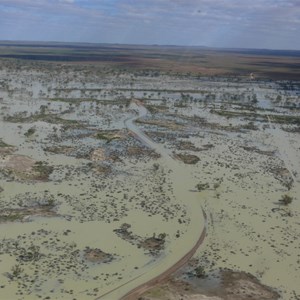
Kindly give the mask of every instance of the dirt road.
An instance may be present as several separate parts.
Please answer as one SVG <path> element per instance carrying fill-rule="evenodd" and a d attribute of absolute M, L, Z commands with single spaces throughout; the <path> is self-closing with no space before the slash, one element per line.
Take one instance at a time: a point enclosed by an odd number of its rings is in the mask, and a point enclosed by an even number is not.
<path fill-rule="evenodd" d="M 139 100 L 133 100 L 129 108 L 138 112 L 138 115 L 127 119 L 125 122 L 126 127 L 143 143 L 160 154 L 167 168 L 172 171 L 172 179 L 174 187 L 174 193 L 176 197 L 189 206 L 190 218 L 191 218 L 190 231 L 186 234 L 187 238 L 182 241 L 182 249 L 177 253 L 178 249 L 174 249 L 174 254 L 170 257 L 165 258 L 150 270 L 148 270 L 136 277 L 129 280 L 121 285 L 102 295 L 96 299 L 108 299 L 110 300 L 119 298 L 128 300 L 131 299 L 137 299 L 139 295 L 163 280 L 187 263 L 194 254 L 204 240 L 206 233 L 206 217 L 204 212 L 199 204 L 197 194 L 189 191 L 188 186 L 192 182 L 190 173 L 181 162 L 175 161 L 170 152 L 162 145 L 156 143 L 141 131 L 135 124 L 135 120 L 144 116 L 149 113 Z M 130 291 L 129 285 L 133 287 Z M 135 283 L 136 287 L 132 284 Z"/>

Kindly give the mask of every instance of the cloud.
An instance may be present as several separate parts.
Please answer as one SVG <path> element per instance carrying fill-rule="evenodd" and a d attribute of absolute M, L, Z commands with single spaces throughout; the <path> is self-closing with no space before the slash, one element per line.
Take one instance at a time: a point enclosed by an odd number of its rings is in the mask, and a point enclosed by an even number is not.
<path fill-rule="evenodd" d="M 289 48 L 300 49 L 300 42 L 296 32 L 300 32 L 300 0 L 254 0 L 250 1 L 230 0 L 0 0 L 0 39 L 11 37 L 11 39 L 48 39 L 97 42 L 115 42 L 159 44 L 192 44 L 212 46 L 243 47 L 254 47 Z"/>

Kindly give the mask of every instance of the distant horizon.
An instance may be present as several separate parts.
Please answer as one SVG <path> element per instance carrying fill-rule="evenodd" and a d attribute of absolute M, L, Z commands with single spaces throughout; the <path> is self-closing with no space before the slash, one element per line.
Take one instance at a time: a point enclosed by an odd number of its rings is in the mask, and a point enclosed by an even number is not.
<path fill-rule="evenodd" d="M 218 50 L 239 50 L 262 51 L 275 51 L 300 52 L 300 49 L 296 49 L 274 48 L 270 48 L 240 47 L 224 47 L 216 46 L 196 45 L 174 44 L 164 44 L 130 43 L 108 42 L 95 42 L 89 41 L 91 42 L 85 41 L 86 42 L 80 41 L 70 41 L 48 40 L 28 40 L 0 39 L 0 45 L 5 42 L 10 43 L 33 43 L 38 45 L 39 43 L 50 44 L 62 44 L 60 45 L 69 44 L 80 44 L 85 45 L 83 44 L 98 45 L 116 45 L 139 46 L 161 47 L 196 48 L 201 48 Z"/>

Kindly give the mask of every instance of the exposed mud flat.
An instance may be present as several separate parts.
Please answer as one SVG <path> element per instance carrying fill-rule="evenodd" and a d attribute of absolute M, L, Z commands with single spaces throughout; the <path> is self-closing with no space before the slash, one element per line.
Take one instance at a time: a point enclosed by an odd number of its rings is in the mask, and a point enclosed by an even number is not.
<path fill-rule="evenodd" d="M 141 300 L 145 300 L 166 299 L 173 300 L 178 299 L 191 300 L 195 299 L 202 300 L 269 300 L 275 300 L 280 298 L 280 296 L 277 292 L 262 284 L 251 274 L 243 272 L 236 272 L 229 270 L 221 270 L 216 274 L 208 276 L 199 276 L 199 278 L 193 274 L 188 276 L 185 272 L 176 275 L 157 286 L 154 287 L 138 298 Z M 191 271 L 187 272 L 190 274 Z"/>
<path fill-rule="evenodd" d="M 300 230 L 299 220 L 300 168 L 299 109 L 294 109 L 299 103 L 299 86 L 293 82 L 288 90 L 282 82 L 251 81 L 247 79 L 177 77 L 164 74 L 154 77 L 100 67 L 20 62 L 7 60 L 3 62 L 0 74 L 0 228 L 0 296 L 6 299 L 117 299 L 169 269 L 195 245 L 206 223 L 206 236 L 196 255 L 198 265 L 205 274 L 213 274 L 226 268 L 234 271 L 222 271 L 223 296 L 218 289 L 200 297 L 199 284 L 188 283 L 188 290 L 183 282 L 187 278 L 174 279 L 162 288 L 165 294 L 146 294 L 151 299 L 230 299 L 230 289 L 234 289 L 236 297 L 244 290 L 246 295 L 265 295 L 266 299 L 277 299 L 277 292 L 282 299 L 299 299 L 300 250 L 299 246 Z M 238 286 L 230 286 L 231 282 L 236 282 Z M 202 208 L 207 216 L 204 220 Z"/>

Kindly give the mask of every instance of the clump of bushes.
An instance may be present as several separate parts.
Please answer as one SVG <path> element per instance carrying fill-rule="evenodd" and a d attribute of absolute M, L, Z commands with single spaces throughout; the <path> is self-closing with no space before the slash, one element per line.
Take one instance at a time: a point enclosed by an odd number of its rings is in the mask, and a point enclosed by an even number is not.
<path fill-rule="evenodd" d="M 196 188 L 199 192 L 204 190 L 210 188 L 209 184 L 207 183 L 198 183 L 196 186 Z"/>
<path fill-rule="evenodd" d="M 33 170 L 38 173 L 38 179 L 43 180 L 48 179 L 49 175 L 52 173 L 54 168 L 51 166 L 47 165 L 47 162 L 37 161 L 33 167 Z"/>
<path fill-rule="evenodd" d="M 24 135 L 27 137 L 29 137 L 33 135 L 36 131 L 37 130 L 33 127 L 32 127 L 28 129 L 27 132 L 26 131 Z"/>
<path fill-rule="evenodd" d="M 202 278 L 206 276 L 206 274 L 203 266 L 199 266 L 194 269 L 195 275 L 197 278 Z"/>

